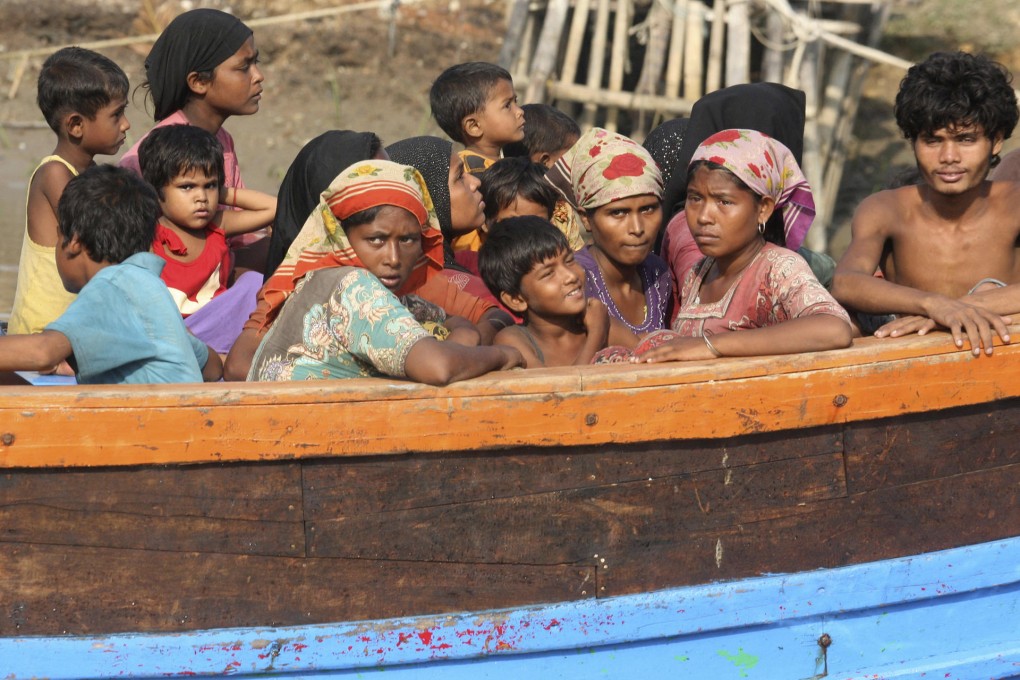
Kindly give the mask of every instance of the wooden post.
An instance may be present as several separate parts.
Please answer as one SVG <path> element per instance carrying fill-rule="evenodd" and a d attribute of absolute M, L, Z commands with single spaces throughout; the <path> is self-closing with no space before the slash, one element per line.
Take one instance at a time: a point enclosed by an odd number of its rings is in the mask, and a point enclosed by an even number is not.
<path fill-rule="evenodd" d="M 766 38 L 768 42 L 763 56 L 762 71 L 762 79 L 767 82 L 773 82 L 778 83 L 783 82 L 784 74 L 783 75 L 784 52 L 781 48 L 783 41 L 783 31 L 784 27 L 783 20 L 779 13 L 770 8 L 766 22 Z"/>
<path fill-rule="evenodd" d="M 688 12 L 688 0 L 676 0 L 673 4 L 673 11 L 669 53 L 666 71 L 666 77 L 665 96 L 680 97 L 680 86 L 683 63 L 684 43 L 686 32 L 686 24 Z"/>
<path fill-rule="evenodd" d="M 549 76 L 554 71 L 559 50 L 561 36 L 569 7 L 569 0 L 550 0 L 547 6 L 546 17 L 540 34 L 533 61 L 525 100 L 530 103 L 540 103 L 545 101 L 545 90 Z"/>
<path fill-rule="evenodd" d="M 581 49 L 584 41 L 590 10 L 590 0 L 577 0 L 571 22 L 561 73 L 561 81 L 568 84 L 575 84 Z"/>
<path fill-rule="evenodd" d="M 712 92 L 722 87 L 722 76 L 723 62 L 725 54 L 726 0 L 716 0 L 712 13 L 712 19 L 709 44 L 708 66 L 706 78 L 706 92 Z"/>
<path fill-rule="evenodd" d="M 734 2 L 728 8 L 727 14 L 726 67 L 726 75 L 725 82 L 727 86 L 749 82 L 750 76 L 750 46 L 751 35 L 749 18 L 748 3 L 744 2 Z"/>
<path fill-rule="evenodd" d="M 608 88 L 612 92 L 623 92 L 623 86 L 624 70 L 627 63 L 630 21 L 630 0 L 616 0 L 616 14 L 614 26 Z M 612 131 L 617 131 L 619 108 L 613 107 L 607 111 L 605 128 Z"/>
<path fill-rule="evenodd" d="M 824 252 L 827 244 L 827 226 L 817 216 L 826 213 L 825 198 L 822 189 L 824 173 L 818 131 L 818 102 L 819 66 L 822 54 L 822 45 L 818 40 L 807 45 L 800 71 L 800 88 L 805 92 L 806 100 L 803 162 L 802 169 L 812 189 L 816 211 L 816 219 L 804 242 L 805 247 L 818 252 Z"/>
<path fill-rule="evenodd" d="M 498 59 L 499 65 L 512 72 L 515 66 L 522 48 L 522 40 L 528 20 L 529 12 L 529 0 L 512 0 L 507 25 L 507 29 Z"/>
<path fill-rule="evenodd" d="M 593 31 L 592 46 L 589 59 L 589 66 L 587 84 L 589 88 L 601 89 L 601 85 L 609 20 L 610 0 L 597 0 L 595 25 Z M 593 127 L 597 110 L 597 105 L 589 101 L 585 101 L 581 123 L 582 128 Z"/>
<path fill-rule="evenodd" d="M 684 60 L 683 97 L 690 100 L 695 100 L 701 97 L 704 93 L 702 81 L 703 71 L 703 47 L 704 43 L 703 30 L 703 25 L 705 13 L 705 5 L 699 0 L 691 0 L 688 4 Z"/>
<path fill-rule="evenodd" d="M 646 22 L 648 27 L 648 39 L 646 43 L 645 56 L 639 80 L 635 89 L 636 95 L 652 95 L 656 94 L 666 60 L 669 47 L 669 35 L 671 28 L 671 11 L 661 2 L 657 1 L 652 3 Z M 649 117 L 649 111 L 641 107 L 636 126 L 631 130 L 630 137 L 642 142 L 656 116 Z"/>

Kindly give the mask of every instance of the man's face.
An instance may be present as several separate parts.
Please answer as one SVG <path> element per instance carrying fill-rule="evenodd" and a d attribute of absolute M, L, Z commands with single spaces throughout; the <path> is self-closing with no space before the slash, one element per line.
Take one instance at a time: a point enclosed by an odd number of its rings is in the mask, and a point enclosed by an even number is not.
<path fill-rule="evenodd" d="M 1002 138 L 990 139 L 980 125 L 959 125 L 939 129 L 929 133 L 922 133 L 913 143 L 918 168 L 925 182 L 937 193 L 945 195 L 960 195 L 980 185 L 989 173 L 991 156 L 1001 151 Z"/>

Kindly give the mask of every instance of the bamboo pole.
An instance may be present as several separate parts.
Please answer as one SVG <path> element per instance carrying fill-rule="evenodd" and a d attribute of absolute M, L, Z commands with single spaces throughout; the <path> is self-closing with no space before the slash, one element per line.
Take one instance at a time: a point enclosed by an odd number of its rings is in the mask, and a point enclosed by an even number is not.
<path fill-rule="evenodd" d="M 709 42 L 708 63 L 706 78 L 706 92 L 712 92 L 722 87 L 722 75 L 725 52 L 726 26 L 726 0 L 716 0 L 713 10 Z"/>
<path fill-rule="evenodd" d="M 623 92 L 624 71 L 627 64 L 630 21 L 630 0 L 616 0 L 616 14 L 614 24 L 608 87 L 611 92 Z M 615 107 L 610 107 L 607 113 L 605 128 L 615 132 L 618 128 L 618 118 L 619 110 Z"/>
<path fill-rule="evenodd" d="M 688 12 L 688 0 L 676 0 L 673 4 L 673 11 L 669 52 L 666 71 L 665 95 L 679 98 L 684 52 L 684 42 L 686 35 L 686 23 Z"/>
<path fill-rule="evenodd" d="M 573 13 L 561 73 L 561 81 L 568 83 L 575 83 L 580 55 L 585 36 L 590 10 L 590 0 L 577 0 Z"/>
<path fill-rule="evenodd" d="M 555 67 L 560 45 L 560 40 L 569 7 L 569 0 L 550 0 L 547 6 L 545 19 L 539 37 L 529 77 L 529 83 L 525 99 L 528 103 L 540 103 L 545 101 L 545 92 L 549 78 Z"/>
<path fill-rule="evenodd" d="M 645 56 L 641 69 L 640 78 L 634 91 L 638 94 L 655 94 L 662 76 L 669 48 L 669 37 L 672 19 L 670 9 L 660 0 L 654 0 L 647 16 L 648 38 L 646 43 Z M 641 108 L 637 124 L 630 134 L 631 138 L 638 142 L 643 140 L 655 118 L 654 114 L 649 121 L 648 111 Z"/>
<path fill-rule="evenodd" d="M 702 79 L 703 46 L 704 42 L 703 32 L 703 24 L 706 11 L 705 6 L 700 0 L 691 0 L 688 4 L 688 13 L 687 17 L 684 60 L 683 97 L 690 100 L 696 100 L 704 94 Z"/>
<path fill-rule="evenodd" d="M 727 38 L 726 71 L 725 82 L 727 86 L 750 82 L 750 59 L 751 35 L 748 2 L 730 2 L 727 12 L 726 20 L 727 26 Z"/>
<path fill-rule="evenodd" d="M 805 115 L 804 147 L 802 168 L 812 190 L 816 209 L 816 218 L 812 228 L 807 234 L 804 245 L 815 252 L 825 252 L 827 243 L 827 225 L 817 219 L 817 215 L 826 213 L 824 194 L 822 190 L 824 171 L 824 166 L 818 137 L 819 65 L 821 61 L 821 43 L 817 41 L 806 46 L 800 72 L 800 88 L 804 91 L 806 100 Z"/>
<path fill-rule="evenodd" d="M 654 110 L 674 115 L 689 115 L 695 100 L 661 95 L 641 95 L 623 91 L 615 92 L 584 85 L 553 82 L 548 85 L 548 92 L 551 98 L 585 103 L 593 106 L 611 106 L 623 109 L 639 109 Z"/>
<path fill-rule="evenodd" d="M 784 26 L 782 18 L 777 12 L 769 12 L 766 21 L 766 48 L 763 56 L 762 69 L 763 81 L 781 83 L 784 77 L 783 69 L 784 57 L 784 52 L 781 48 L 783 41 Z"/>
<path fill-rule="evenodd" d="M 507 29 L 498 59 L 499 65 L 512 72 L 519 58 L 522 47 L 522 39 L 529 19 L 529 0 L 511 0 L 511 7 L 507 22 Z"/>
<path fill-rule="evenodd" d="M 595 25 L 593 31 L 592 47 L 590 52 L 587 85 L 597 91 L 601 89 L 603 69 L 609 21 L 610 0 L 597 0 Z M 598 106 L 592 101 L 576 100 L 584 102 L 581 124 L 584 128 L 593 126 Z"/>

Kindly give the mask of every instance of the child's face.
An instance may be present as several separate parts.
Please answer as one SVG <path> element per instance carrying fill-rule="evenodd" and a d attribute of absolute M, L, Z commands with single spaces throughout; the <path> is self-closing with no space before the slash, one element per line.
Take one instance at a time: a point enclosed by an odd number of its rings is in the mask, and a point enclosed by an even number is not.
<path fill-rule="evenodd" d="M 448 181 L 450 193 L 451 224 L 453 231 L 457 234 L 462 234 L 482 227 L 485 221 L 484 209 L 485 205 L 483 201 L 479 190 L 481 182 L 479 178 L 464 171 L 463 164 L 457 153 L 451 155 Z"/>
<path fill-rule="evenodd" d="M 64 287 L 69 293 L 78 294 L 87 282 L 86 271 L 84 265 L 86 254 L 74 236 L 67 244 L 63 244 L 63 237 L 58 235 L 58 242 L 55 249 L 56 269 Z"/>
<path fill-rule="evenodd" d="M 660 200 L 653 195 L 639 195 L 616 200 L 583 213 L 581 217 L 592 235 L 595 246 L 609 259 L 624 266 L 637 266 L 647 258 L 654 246 L 656 236 L 661 224 L 662 209 Z"/>
<path fill-rule="evenodd" d="M 97 111 L 95 117 L 91 119 L 83 116 L 81 124 L 81 138 L 82 148 L 92 155 L 115 155 L 123 144 L 126 138 L 125 132 L 131 128 L 125 112 L 128 104 L 126 97 L 112 101 Z"/>
<path fill-rule="evenodd" d="M 405 209 L 393 206 L 383 206 L 372 222 L 352 227 L 345 231 L 351 246 L 368 271 L 377 277 L 384 286 L 392 292 L 396 292 L 406 283 L 422 253 L 421 236 L 421 227 L 414 215 Z"/>
<path fill-rule="evenodd" d="M 253 35 L 234 54 L 215 68 L 212 80 L 204 85 L 204 100 L 206 105 L 226 115 L 249 115 L 258 112 L 263 89 L 264 76 L 257 65 L 259 54 L 255 47 Z"/>
<path fill-rule="evenodd" d="M 483 231 L 487 232 L 490 225 L 507 218 L 519 216 L 536 216 L 548 220 L 551 218 L 551 214 L 545 205 L 530 200 L 521 196 L 517 196 L 513 202 L 509 205 L 499 209 L 491 221 L 487 221 L 483 227 Z"/>
<path fill-rule="evenodd" d="M 531 155 L 531 160 L 550 169 L 578 140 L 577 136 L 572 135 L 566 141 L 564 147 L 556 151 L 550 152 L 537 152 Z"/>
<path fill-rule="evenodd" d="M 502 146 L 522 140 L 524 136 L 524 110 L 518 105 L 512 82 L 501 79 L 491 90 L 483 110 L 475 115 L 477 130 L 468 130 L 473 136 L 480 137 L 491 144 Z"/>
<path fill-rule="evenodd" d="M 761 238 L 757 224 L 766 222 L 771 214 L 771 199 L 762 198 L 759 202 L 750 191 L 738 185 L 727 171 L 700 167 L 695 172 L 689 183 L 685 207 L 686 215 L 692 236 L 703 254 L 718 259 L 723 258 L 732 259 L 757 246 Z"/>
<path fill-rule="evenodd" d="M 946 127 L 920 136 L 913 143 L 918 168 L 925 182 L 939 194 L 948 195 L 962 194 L 982 183 L 989 172 L 991 155 L 1001 152 L 1002 139 L 991 140 L 980 125 Z"/>
<path fill-rule="evenodd" d="M 522 310 L 541 317 L 568 316 L 585 313 L 586 299 L 584 288 L 584 270 L 569 250 L 564 250 L 553 256 L 535 264 L 529 272 L 522 277 L 519 296 L 515 296 L 519 304 L 524 303 Z"/>
<path fill-rule="evenodd" d="M 220 189 L 218 178 L 207 174 L 202 170 L 194 169 L 177 176 L 161 190 L 160 206 L 165 220 L 180 228 L 192 230 L 203 230 L 214 218 L 218 209 Z"/>

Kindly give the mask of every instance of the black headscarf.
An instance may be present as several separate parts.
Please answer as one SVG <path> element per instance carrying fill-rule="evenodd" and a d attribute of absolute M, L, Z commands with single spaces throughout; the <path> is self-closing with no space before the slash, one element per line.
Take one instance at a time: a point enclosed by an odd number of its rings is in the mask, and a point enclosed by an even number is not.
<path fill-rule="evenodd" d="M 663 122 L 649 133 L 642 144 L 659 166 L 664 186 L 668 185 L 676 169 L 683 142 L 689 122 L 689 118 L 679 117 Z"/>
<path fill-rule="evenodd" d="M 802 160 L 805 117 L 805 96 L 803 92 L 775 83 L 763 82 L 730 86 L 705 95 L 694 104 L 680 150 L 675 159 L 669 182 L 665 184 L 663 205 L 667 220 L 683 209 L 686 196 L 687 168 L 698 146 L 710 136 L 720 131 L 733 128 L 753 129 L 773 137 L 789 148 L 798 162 Z"/>
<path fill-rule="evenodd" d="M 267 256 L 266 275 L 267 280 L 282 261 L 288 249 L 309 216 L 319 203 L 321 194 L 336 177 L 339 172 L 354 163 L 371 158 L 377 138 L 374 133 L 343 130 L 330 130 L 311 140 L 296 155 L 279 187 L 278 196 L 278 205 Z"/>
<path fill-rule="evenodd" d="M 155 121 L 160 121 L 183 107 L 190 93 L 187 81 L 188 74 L 194 72 L 210 72 L 236 52 L 254 32 L 236 17 L 221 11 L 208 8 L 201 8 L 186 12 L 176 17 L 156 40 L 145 61 L 147 83 L 153 98 Z"/>
<path fill-rule="evenodd" d="M 454 237 L 451 212 L 449 182 L 450 162 L 453 151 L 452 143 L 441 138 L 429 136 L 420 136 L 402 140 L 389 145 L 386 150 L 392 161 L 413 167 L 421 173 L 430 194 L 440 225 L 444 239 L 445 262 L 447 267 L 461 268 L 455 263 L 451 244 Z"/>

